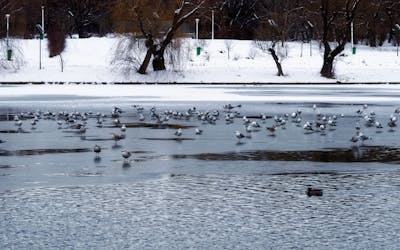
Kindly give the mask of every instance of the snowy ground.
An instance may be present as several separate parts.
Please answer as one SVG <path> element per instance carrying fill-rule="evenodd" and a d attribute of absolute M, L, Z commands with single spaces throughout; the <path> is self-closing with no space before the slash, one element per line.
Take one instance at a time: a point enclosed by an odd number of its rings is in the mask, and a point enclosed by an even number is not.
<path fill-rule="evenodd" d="M 196 42 L 192 40 L 186 40 L 183 52 L 183 63 L 174 69 L 168 64 L 169 71 L 163 72 L 154 72 L 149 68 L 149 74 L 143 76 L 136 73 L 124 74 L 111 68 L 110 62 L 118 38 L 69 39 L 64 53 L 65 67 L 65 72 L 60 73 L 59 58 L 48 58 L 46 40 L 42 45 L 44 69 L 39 70 L 39 40 L 24 40 L 18 41 L 23 51 L 26 64 L 17 72 L 0 71 L 0 82 L 108 82 L 169 83 L 298 83 L 330 83 L 335 82 L 374 83 L 400 82 L 400 57 L 396 55 L 396 47 L 388 46 L 375 49 L 359 45 L 356 55 L 352 55 L 349 47 L 343 56 L 339 57 L 336 64 L 337 79 L 331 80 L 320 77 L 319 73 L 322 63 L 322 52 L 317 41 L 312 42 L 312 55 L 310 55 L 310 44 L 303 44 L 303 52 L 301 57 L 301 43 L 295 42 L 287 43 L 287 48 L 282 53 L 287 55 L 283 62 L 285 77 L 276 77 L 276 68 L 271 56 L 255 49 L 252 41 L 233 41 L 229 60 L 225 40 L 210 40 L 202 41 L 202 53 L 199 57 L 195 55 Z"/>
<path fill-rule="evenodd" d="M 394 104 L 399 102 L 400 85 L 386 84 L 382 85 L 374 84 L 337 85 L 333 86 L 328 84 L 324 85 L 266 85 L 262 86 L 246 85 L 175 85 L 105 85 L 101 84 L 97 85 L 78 85 L 74 84 L 58 85 L 32 85 L 6 85 L 0 86 L 0 104 L 15 100 L 22 101 L 31 99 L 49 102 L 50 106 L 59 100 L 65 101 L 63 97 L 73 96 L 80 97 L 80 103 L 90 102 L 94 97 L 100 99 L 108 98 L 117 100 L 126 99 L 131 101 L 164 102 L 172 101 L 203 102 L 217 101 L 222 102 L 250 102 L 287 103 L 324 103 L 329 102 L 333 103 L 362 104 L 368 103 L 387 104 Z M 79 105 L 79 103 L 72 102 L 73 105 Z"/>

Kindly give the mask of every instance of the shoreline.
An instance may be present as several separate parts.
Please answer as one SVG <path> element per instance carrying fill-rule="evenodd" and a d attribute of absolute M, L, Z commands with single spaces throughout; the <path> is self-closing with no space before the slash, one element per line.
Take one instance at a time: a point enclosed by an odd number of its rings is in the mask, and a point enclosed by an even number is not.
<path fill-rule="evenodd" d="M 258 86 L 269 85 L 331 85 L 335 86 L 348 85 L 399 85 L 400 81 L 398 82 L 339 82 L 341 81 L 333 82 L 239 82 L 177 82 L 37 82 L 28 81 L 24 82 L 0 82 L 0 86 L 3 85 L 7 86 L 12 85 L 232 85 L 230 86 L 239 85 L 254 85 Z"/>

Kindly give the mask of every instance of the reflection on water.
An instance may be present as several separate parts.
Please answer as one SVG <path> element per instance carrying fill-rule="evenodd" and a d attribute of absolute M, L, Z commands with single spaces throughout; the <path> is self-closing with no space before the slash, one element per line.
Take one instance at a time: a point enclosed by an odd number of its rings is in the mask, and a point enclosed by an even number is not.
<path fill-rule="evenodd" d="M 359 147 L 354 146 L 349 149 L 330 149 L 314 151 L 248 151 L 240 152 L 218 153 L 213 153 L 190 155 L 174 155 L 173 158 L 178 159 L 193 159 L 209 161 L 300 161 L 323 162 L 342 162 L 346 163 L 357 162 L 370 162 L 391 163 L 400 164 L 400 148 L 380 147 L 371 147 L 363 146 Z"/>

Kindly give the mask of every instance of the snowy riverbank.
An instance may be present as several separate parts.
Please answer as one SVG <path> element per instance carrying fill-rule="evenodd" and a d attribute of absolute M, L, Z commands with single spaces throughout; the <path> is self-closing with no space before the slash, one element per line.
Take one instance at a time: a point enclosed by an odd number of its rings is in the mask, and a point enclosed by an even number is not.
<path fill-rule="evenodd" d="M 18 41 L 23 52 L 25 64 L 18 72 L 0 71 L 0 82 L 87 82 L 110 83 L 118 82 L 147 83 L 333 83 L 337 82 L 350 83 L 373 83 L 400 82 L 400 58 L 396 53 L 396 48 L 391 46 L 376 48 L 371 48 L 364 46 L 358 46 L 356 55 L 352 55 L 349 47 L 342 56 L 338 57 L 336 65 L 337 79 L 326 79 L 319 76 L 319 71 L 322 64 L 322 51 L 319 47 L 319 42 L 313 41 L 311 54 L 309 44 L 303 44 L 303 52 L 301 42 L 287 42 L 285 53 L 287 57 L 283 60 L 283 69 L 286 74 L 285 78 L 276 76 L 276 68 L 271 56 L 256 49 L 251 41 L 232 41 L 232 47 L 229 60 L 225 40 L 207 40 L 202 42 L 202 55 L 196 56 L 196 40 L 185 40 L 181 63 L 173 70 L 171 65 L 167 65 L 170 70 L 163 72 L 153 72 L 150 68 L 147 75 L 140 75 L 136 73 L 124 74 L 113 69 L 110 65 L 117 38 L 91 38 L 89 39 L 68 39 L 66 50 L 63 55 L 65 62 L 65 71 L 60 73 L 59 58 L 49 58 L 46 40 L 42 48 L 43 56 L 42 61 L 43 69 L 39 71 L 39 40 L 22 40 Z"/>
<path fill-rule="evenodd" d="M 397 95 L 400 93 L 400 85 L 386 84 L 375 85 L 375 84 L 366 85 L 362 84 L 346 85 L 337 85 L 333 86 L 328 84 L 324 85 L 267 85 L 263 86 L 245 85 L 177 85 L 114 85 L 110 84 L 104 85 L 79 85 L 75 84 L 55 85 L 6 85 L 0 86 L 0 104 L 5 105 L 10 102 L 27 103 L 31 103 L 36 100 L 45 104 L 59 102 L 70 105 L 77 105 L 76 100 L 69 102 L 71 98 L 79 98 L 79 103 L 91 103 L 94 101 L 109 103 L 123 99 L 130 103 L 137 101 L 144 102 L 207 102 L 211 101 L 218 102 L 255 102 L 278 103 L 324 103 L 329 102 L 334 103 L 367 104 L 398 104 L 400 101 Z M 333 92 L 338 92 L 342 95 L 332 95 Z"/>

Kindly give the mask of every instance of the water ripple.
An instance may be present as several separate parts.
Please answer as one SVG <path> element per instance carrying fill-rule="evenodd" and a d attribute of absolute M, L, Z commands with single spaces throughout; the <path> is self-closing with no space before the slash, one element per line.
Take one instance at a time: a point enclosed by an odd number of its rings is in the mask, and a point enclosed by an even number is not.
<path fill-rule="evenodd" d="M 216 249 L 263 249 L 267 248 L 282 249 L 296 248 L 327 249 L 347 248 L 368 249 L 396 249 L 400 244 L 398 234 L 400 230 L 400 213 L 398 207 L 400 196 L 399 173 L 362 174 L 335 174 L 312 175 L 250 175 L 246 176 L 226 175 L 206 175 L 202 176 L 182 175 L 172 175 L 161 179 L 127 184 L 38 188 L 17 190 L 0 193 L 0 249 L 41 249 L 56 248 L 79 249 L 173 249 L 177 248 Z M 308 198 L 305 194 L 306 185 L 315 185 L 324 189 L 324 196 Z"/>

